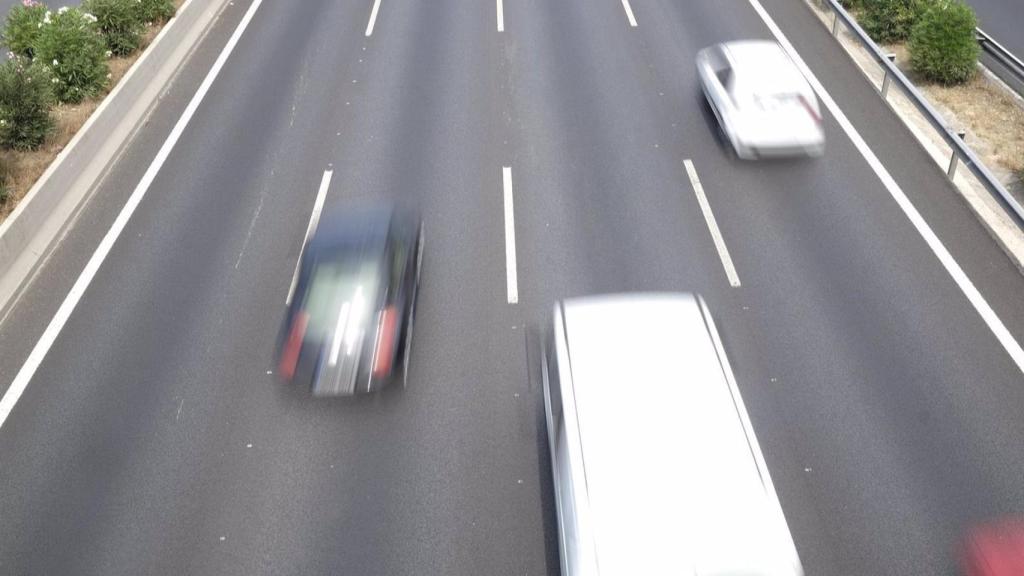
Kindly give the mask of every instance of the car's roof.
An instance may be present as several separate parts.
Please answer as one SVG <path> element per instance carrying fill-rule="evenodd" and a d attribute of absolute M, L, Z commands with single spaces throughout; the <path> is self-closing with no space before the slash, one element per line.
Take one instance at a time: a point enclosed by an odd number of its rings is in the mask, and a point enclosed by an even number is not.
<path fill-rule="evenodd" d="M 772 41 L 752 40 L 745 40 L 722 43 L 722 45 L 726 50 L 733 61 L 734 67 L 746 69 L 759 67 L 763 65 L 776 66 L 782 65 L 787 66 L 792 66 L 791 62 L 778 44 Z"/>
<path fill-rule="evenodd" d="M 753 90 L 760 92 L 806 91 L 806 81 L 790 59 L 775 41 L 745 40 L 724 43 L 722 45 L 730 60 L 738 80 Z"/>
<path fill-rule="evenodd" d="M 687 294 L 594 297 L 564 301 L 562 307 L 585 472 L 587 496 L 599 565 L 603 574 L 800 574 L 799 564 L 783 517 L 761 478 L 761 472 L 752 455 L 753 448 L 738 415 L 738 409 L 698 300 Z"/>
<path fill-rule="evenodd" d="M 308 248 L 312 250 L 327 249 L 346 246 L 362 246 L 383 245 L 386 239 L 389 227 L 395 211 L 394 206 L 388 203 L 370 203 L 366 204 L 356 204 L 334 208 L 324 214 L 320 219 L 315 234 L 311 240 Z"/>

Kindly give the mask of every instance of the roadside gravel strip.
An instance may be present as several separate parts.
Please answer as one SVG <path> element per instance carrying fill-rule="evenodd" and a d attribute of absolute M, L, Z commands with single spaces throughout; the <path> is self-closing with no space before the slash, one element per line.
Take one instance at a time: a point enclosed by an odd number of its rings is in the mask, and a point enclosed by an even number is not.
<path fill-rule="evenodd" d="M 198 2 L 187 0 L 118 84 L 104 100 L 67 146 L 44 173 L 9 217 L 0 226 L 0 323 L 12 305 L 31 282 L 35 272 L 58 245 L 63 231 L 72 224 L 85 200 L 147 119 L 154 106 L 196 45 L 200 42 L 229 0 Z"/>

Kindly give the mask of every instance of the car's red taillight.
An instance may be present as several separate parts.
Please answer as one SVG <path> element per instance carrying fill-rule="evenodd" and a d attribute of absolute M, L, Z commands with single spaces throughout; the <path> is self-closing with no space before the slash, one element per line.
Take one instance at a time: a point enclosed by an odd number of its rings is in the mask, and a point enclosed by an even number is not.
<path fill-rule="evenodd" d="M 391 370 L 397 332 L 396 327 L 398 319 L 398 313 L 394 306 L 388 306 L 382 312 L 380 317 L 377 335 L 376 352 L 373 368 L 373 377 L 385 377 Z"/>
<path fill-rule="evenodd" d="M 301 348 L 307 328 L 309 319 L 309 314 L 304 311 L 300 311 L 294 317 L 291 328 L 279 361 L 279 373 L 285 378 L 289 380 L 294 376 Z"/>
<path fill-rule="evenodd" d="M 822 119 L 820 114 L 810 102 L 801 94 L 798 98 L 805 109 L 817 123 L 821 123 Z"/>

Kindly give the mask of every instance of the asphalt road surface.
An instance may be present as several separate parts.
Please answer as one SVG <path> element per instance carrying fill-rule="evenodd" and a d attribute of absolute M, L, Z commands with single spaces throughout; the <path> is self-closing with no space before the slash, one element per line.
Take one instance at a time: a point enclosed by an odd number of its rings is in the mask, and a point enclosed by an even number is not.
<path fill-rule="evenodd" d="M 1024 378 L 1002 342 L 1024 342 L 1024 279 L 807 8 L 798 0 L 764 0 L 765 7 L 1007 329 L 1001 343 L 832 114 L 826 113 L 827 151 L 818 160 L 742 163 L 723 150 L 697 84 L 692 58 L 705 45 L 732 39 L 773 37 L 749 1 L 504 0 L 500 21 L 494 2 L 390 0 L 265 2 L 259 7 L 232 54 L 0 431 L 0 574 L 554 574 L 558 572 L 551 490 L 538 384 L 537 338 L 556 298 L 635 290 L 692 290 L 704 294 L 716 318 L 808 575 L 952 575 L 957 539 L 971 522 L 1024 511 Z M 288 287 L 318 188 L 330 170 L 327 207 L 353 199 L 416 197 L 425 208 L 426 250 L 409 386 L 354 400 L 316 401 L 276 380 L 270 358 Z M 251 2 L 236 0 L 225 12 L 33 282 L 0 323 L 0 387 L 10 383 Z M 731 287 L 683 165 L 690 159 L 703 184 L 742 285 Z M 510 304 L 505 222 L 515 225 L 517 303 Z M 505 214 L 502 173 L 510 168 L 515 211 Z M 643 382 L 622 382 L 623 394 L 644 394 Z"/>
<path fill-rule="evenodd" d="M 1020 59 L 1024 59 L 1024 14 L 1024 4 L 1018 0 L 970 0 L 969 3 L 974 9 L 978 18 L 979 26 Z"/>

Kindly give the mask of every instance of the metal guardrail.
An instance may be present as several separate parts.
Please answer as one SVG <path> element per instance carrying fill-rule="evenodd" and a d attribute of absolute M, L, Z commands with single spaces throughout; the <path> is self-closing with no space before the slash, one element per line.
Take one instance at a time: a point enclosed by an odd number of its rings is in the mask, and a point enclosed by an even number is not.
<path fill-rule="evenodd" d="M 1024 84 L 1024 63 L 1012 53 L 996 41 L 989 35 L 979 28 L 975 28 L 976 39 L 982 50 L 994 60 L 1020 83 Z"/>
<path fill-rule="evenodd" d="M 834 37 L 838 35 L 840 22 L 852 32 L 861 45 L 869 51 L 875 61 L 882 67 L 884 74 L 880 94 L 886 102 L 890 83 L 895 80 L 909 100 L 942 137 L 952 150 L 947 176 L 952 180 L 955 175 L 958 164 L 962 163 L 981 183 L 1006 211 L 1020 229 L 1024 231 L 1024 208 L 1005 188 L 963 140 L 963 134 L 954 132 L 940 115 L 914 85 L 905 76 L 894 63 L 891 55 L 884 54 L 881 50 L 841 5 L 838 0 L 819 0 L 820 5 L 831 8 L 832 14 L 831 30 Z"/>

